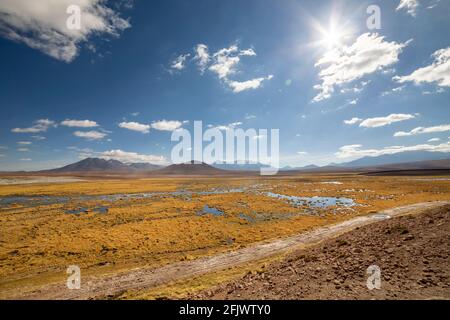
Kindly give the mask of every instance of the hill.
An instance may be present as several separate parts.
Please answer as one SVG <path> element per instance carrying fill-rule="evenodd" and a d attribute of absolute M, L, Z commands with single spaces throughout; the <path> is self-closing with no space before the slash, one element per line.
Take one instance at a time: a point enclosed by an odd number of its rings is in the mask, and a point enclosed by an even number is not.
<path fill-rule="evenodd" d="M 169 175 L 218 175 L 229 174 L 229 171 L 216 168 L 203 162 L 199 163 L 194 161 L 187 163 L 177 164 L 173 164 L 161 169 L 153 171 L 154 174 Z"/>

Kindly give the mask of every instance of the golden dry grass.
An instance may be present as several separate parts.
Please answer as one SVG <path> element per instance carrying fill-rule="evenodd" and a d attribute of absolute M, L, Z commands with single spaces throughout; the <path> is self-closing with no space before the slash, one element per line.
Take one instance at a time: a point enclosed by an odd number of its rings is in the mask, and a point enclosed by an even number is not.
<path fill-rule="evenodd" d="M 253 243 L 291 235 L 320 226 L 341 221 L 353 216 L 412 203 L 450 199 L 450 181 L 440 180 L 422 180 L 418 177 L 370 177 L 354 175 L 305 175 L 307 176 L 259 178 L 216 178 L 174 179 L 96 180 L 63 184 L 19 185 L 0 186 L 0 196 L 31 195 L 69 196 L 74 198 L 68 204 L 43 205 L 27 208 L 17 203 L 0 209 L 0 296 L 11 290 L 20 290 L 56 281 L 64 281 L 67 266 L 73 264 L 79 265 L 84 275 L 97 275 L 116 272 L 142 266 L 157 266 L 181 260 L 191 259 L 248 246 Z M 293 207 L 290 203 L 263 195 L 257 191 L 271 191 L 286 195 L 309 196 L 335 196 L 352 198 L 360 205 L 352 209 L 338 210 L 334 207 L 317 211 L 317 215 L 301 215 L 304 209 Z M 162 194 L 149 198 L 138 199 L 123 197 L 113 202 L 102 200 L 76 201 L 76 195 L 101 195 L 145 192 L 157 192 Z M 247 192 L 202 195 L 193 193 L 192 197 L 167 193 L 178 190 L 202 191 L 216 189 L 231 189 L 241 187 L 252 188 Z M 102 205 L 110 207 L 108 213 L 103 214 L 92 211 L 78 215 L 66 214 L 65 210 L 83 207 L 91 209 Z M 225 216 L 197 215 L 205 204 L 225 212 Z M 252 221 L 244 220 L 241 213 L 256 220 Z M 343 184 L 328 183 L 337 181 Z"/>

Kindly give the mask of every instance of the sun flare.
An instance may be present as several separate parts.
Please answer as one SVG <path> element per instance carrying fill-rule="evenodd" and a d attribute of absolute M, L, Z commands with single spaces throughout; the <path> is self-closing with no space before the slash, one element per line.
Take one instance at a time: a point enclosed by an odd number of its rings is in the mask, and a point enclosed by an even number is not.
<path fill-rule="evenodd" d="M 341 31 L 334 29 L 330 30 L 324 34 L 322 41 L 323 45 L 330 49 L 337 46 L 341 45 L 344 37 L 344 35 Z"/>

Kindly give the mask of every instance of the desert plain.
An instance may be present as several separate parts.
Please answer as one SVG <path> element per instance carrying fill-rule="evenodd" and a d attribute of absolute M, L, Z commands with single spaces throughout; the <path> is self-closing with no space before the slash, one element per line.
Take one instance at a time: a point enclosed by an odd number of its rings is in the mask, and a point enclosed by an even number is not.
<path fill-rule="evenodd" d="M 448 202 L 450 198 L 450 179 L 446 176 L 371 176 L 353 173 L 325 174 L 316 173 L 267 177 L 255 176 L 136 177 L 130 178 L 104 177 L 67 177 L 62 180 L 49 178 L 30 181 L 30 177 L 2 177 L 0 188 L 0 298 L 68 298 L 159 299 L 187 297 L 260 270 L 302 245 L 293 243 L 260 255 L 258 250 L 263 246 L 357 218 L 371 216 L 388 209 L 422 203 Z M 72 265 L 80 266 L 82 283 L 88 287 L 79 293 L 66 287 L 67 268 Z M 238 260 L 233 254 L 247 249 L 246 259 Z M 215 258 L 230 261 L 218 267 L 213 262 Z M 328 239 L 315 237 L 314 244 Z M 153 277 L 151 282 L 144 282 L 149 273 Z M 255 254 L 247 258 L 254 247 Z M 198 261 L 208 262 L 199 266 Z M 197 264 L 196 270 L 188 269 Z"/>

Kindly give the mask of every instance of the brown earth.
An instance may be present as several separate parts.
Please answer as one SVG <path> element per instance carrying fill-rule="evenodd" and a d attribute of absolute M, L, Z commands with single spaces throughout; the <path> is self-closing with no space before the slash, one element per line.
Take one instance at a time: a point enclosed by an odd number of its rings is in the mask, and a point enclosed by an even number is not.
<path fill-rule="evenodd" d="M 361 227 L 312 248 L 296 251 L 288 256 L 282 262 L 278 262 L 256 272 L 249 273 L 243 278 L 191 296 L 190 299 L 450 299 L 450 204 L 443 207 L 430 209 L 418 214 L 397 217 Z M 369 290 L 366 285 L 368 276 L 367 269 L 371 264 L 381 267 L 381 288 Z"/>
<path fill-rule="evenodd" d="M 349 270 L 357 270 L 357 268 L 367 268 L 363 253 L 360 254 L 361 258 L 355 257 L 347 259 L 345 255 L 353 251 L 349 249 L 348 243 L 354 242 L 358 247 L 364 240 L 364 234 L 374 234 L 371 245 L 380 245 L 384 240 L 375 241 L 379 226 L 376 222 L 391 217 L 425 211 L 431 208 L 446 208 L 433 218 L 440 227 L 443 222 L 446 240 L 443 246 L 432 242 L 433 248 L 439 248 L 439 260 L 435 265 L 447 268 L 448 252 L 449 211 L 450 206 L 449 202 L 429 202 L 388 209 L 375 214 L 357 217 L 332 225 L 321 227 L 308 232 L 266 243 L 261 243 L 241 249 L 198 259 L 191 261 L 184 261 L 167 265 L 160 268 L 140 268 L 103 277 L 91 277 L 83 278 L 83 284 L 81 290 L 68 290 L 65 286 L 65 282 L 42 287 L 27 293 L 16 292 L 8 298 L 37 299 L 82 299 L 116 297 L 130 290 L 147 290 L 169 282 L 194 277 L 283 253 L 297 248 L 302 245 L 315 244 L 331 238 L 335 238 L 341 234 L 371 224 L 375 227 L 376 232 L 370 231 L 371 225 L 366 231 L 362 230 L 354 239 L 339 238 L 337 245 L 331 244 L 330 249 L 323 253 L 323 249 L 298 259 L 302 263 L 308 262 L 308 266 L 300 271 L 301 265 L 297 265 L 291 261 L 281 266 L 273 266 L 267 273 L 263 273 L 257 276 L 248 276 L 240 282 L 219 288 L 213 293 L 201 294 L 196 298 L 224 298 L 228 297 L 237 298 L 241 297 L 250 299 L 261 298 L 288 299 L 289 287 L 295 288 L 295 284 L 306 284 L 310 287 L 321 288 L 310 281 L 314 278 L 320 285 L 320 277 L 327 274 L 322 270 L 324 263 L 337 269 L 329 269 L 337 274 L 328 275 L 332 281 L 340 281 L 341 277 L 347 278 Z M 383 270 L 383 276 L 389 275 L 389 268 L 384 268 L 386 256 L 374 260 Z M 392 229 L 394 234 L 400 232 L 401 243 L 408 240 L 414 233 L 408 234 L 403 230 Z M 309 269 L 314 270 L 312 278 L 301 280 L 301 274 L 310 275 Z M 442 274 L 437 274 L 439 282 L 447 283 L 448 277 L 442 278 Z M 351 265 L 342 270 L 340 258 Z M 276 277 L 278 282 L 286 280 L 283 285 L 269 282 Z M 426 248 L 425 244 L 420 244 L 416 249 Z M 398 248 L 387 243 L 386 248 Z M 242 293 L 238 293 L 237 287 L 242 287 Z M 343 281 L 338 287 L 348 285 Z M 293 291 L 297 295 L 298 289 Z M 429 241 L 428 237 L 423 242 Z M 261 291 L 265 294 L 260 296 Z"/>

